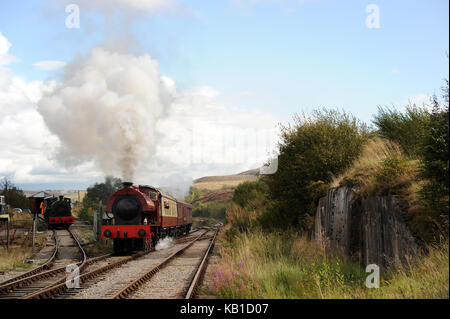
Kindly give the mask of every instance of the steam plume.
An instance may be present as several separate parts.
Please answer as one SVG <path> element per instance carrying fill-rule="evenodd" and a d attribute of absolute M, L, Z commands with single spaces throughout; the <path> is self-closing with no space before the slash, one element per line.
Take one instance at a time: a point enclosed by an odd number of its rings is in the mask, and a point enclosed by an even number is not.
<path fill-rule="evenodd" d="M 63 144 L 56 158 L 65 164 L 76 164 L 93 158 L 98 163 L 105 173 L 110 174 L 120 169 L 123 180 L 131 181 L 140 158 L 145 158 L 155 146 L 155 123 L 166 114 L 176 94 L 175 84 L 170 78 L 160 76 L 158 63 L 147 55 L 137 57 L 132 55 L 113 53 L 101 48 L 94 48 L 87 56 L 77 58 L 67 66 L 61 82 L 51 94 L 42 98 L 38 105 L 38 109 L 51 132 L 57 135 Z"/>

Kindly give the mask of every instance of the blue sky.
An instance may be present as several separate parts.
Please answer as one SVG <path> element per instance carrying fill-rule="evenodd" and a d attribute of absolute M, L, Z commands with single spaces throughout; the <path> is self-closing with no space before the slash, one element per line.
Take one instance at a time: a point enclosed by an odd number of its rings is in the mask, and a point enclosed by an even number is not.
<path fill-rule="evenodd" d="M 444 77 L 448 77 L 448 1 L 337 1 L 327 0 L 307 2 L 288 1 L 280 2 L 262 1 L 252 5 L 238 5 L 230 1 L 197 1 L 180 2 L 190 11 L 185 15 L 177 13 L 147 14 L 136 20 L 131 27 L 139 45 L 136 51 L 149 54 L 159 61 L 162 73 L 173 78 L 180 87 L 189 88 L 204 85 L 215 87 L 230 103 L 260 108 L 277 112 L 284 118 L 289 118 L 292 112 L 309 111 L 317 106 L 342 107 L 368 122 L 378 105 L 390 105 L 420 94 L 438 93 Z M 67 29 L 64 25 L 66 14 L 63 6 L 43 1 L 17 1 L 4 3 L 0 12 L 0 29 L 13 45 L 9 52 L 22 60 L 9 68 L 25 78 L 43 80 L 56 76 L 32 66 L 36 61 L 47 60 L 70 61 L 76 53 L 84 53 L 104 39 L 107 28 L 102 24 L 103 18 L 90 12 L 84 13 L 81 6 L 81 29 Z M 380 29 L 369 29 L 365 27 L 366 7 L 371 2 L 380 7 Z"/>
<path fill-rule="evenodd" d="M 218 91 L 221 102 L 236 110 L 255 109 L 272 114 L 280 121 L 289 121 L 294 113 L 309 112 L 318 107 L 335 107 L 342 108 L 369 123 L 378 106 L 396 104 L 399 108 L 409 100 L 420 102 L 429 94 L 439 93 L 444 78 L 448 78 L 449 1 L 440 0 L 416 1 L 388 0 L 384 1 L 292 0 L 236 0 L 194 1 L 180 0 L 176 2 L 176 10 L 142 12 L 131 19 L 128 51 L 138 55 L 147 54 L 158 61 L 161 73 L 173 79 L 180 90 L 189 90 L 206 86 Z M 84 55 L 107 39 L 124 31 L 122 24 L 114 27 L 105 22 L 105 14 L 86 7 L 82 1 L 5 1 L 0 4 L 0 31 L 12 45 L 7 53 L 21 60 L 6 66 L 13 74 L 27 81 L 59 80 L 59 70 L 51 71 L 34 66 L 38 61 L 56 61 L 69 62 L 79 54 Z M 65 5 L 70 3 L 80 4 L 80 29 L 65 28 Z M 380 28 L 370 29 L 366 27 L 366 7 L 370 4 L 376 4 L 380 11 Z M 118 13 L 125 20 L 130 15 Z M 54 185 L 67 181 L 53 180 Z"/>

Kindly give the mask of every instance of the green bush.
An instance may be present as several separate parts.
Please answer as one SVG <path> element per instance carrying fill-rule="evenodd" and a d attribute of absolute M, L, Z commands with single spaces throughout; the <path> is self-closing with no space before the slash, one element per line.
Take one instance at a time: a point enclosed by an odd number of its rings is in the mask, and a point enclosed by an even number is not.
<path fill-rule="evenodd" d="M 239 184 L 236 188 L 232 197 L 232 201 L 242 207 L 245 207 L 256 201 L 256 202 L 260 202 L 264 201 L 268 194 L 268 188 L 267 184 L 260 180 L 256 181 L 249 181 Z"/>
<path fill-rule="evenodd" d="M 226 205 L 222 203 L 211 202 L 209 203 L 200 203 L 196 204 L 193 208 L 193 217 L 207 217 L 217 219 L 223 219 L 225 218 L 226 210 Z"/>
<path fill-rule="evenodd" d="M 421 172 L 421 176 L 426 182 L 420 192 L 422 202 L 430 216 L 444 235 L 448 238 L 449 202 L 449 111 L 448 88 L 448 79 L 443 90 L 444 101 L 442 106 L 435 97 L 433 101 L 433 107 L 424 137 L 420 153 L 423 163 Z"/>
<path fill-rule="evenodd" d="M 416 182 L 417 178 L 416 170 L 417 166 L 416 161 L 412 161 L 407 157 L 400 153 L 393 153 L 380 162 L 377 168 L 373 174 L 373 185 L 370 187 L 365 187 L 370 190 L 368 194 L 391 195 L 403 195 L 407 197 L 410 191 L 409 187 Z"/>
<path fill-rule="evenodd" d="M 403 113 L 393 108 L 383 107 L 378 107 L 378 114 L 374 117 L 373 122 L 378 129 L 378 133 L 381 137 L 389 139 L 398 143 L 406 154 L 410 156 L 417 156 L 419 155 L 422 143 L 427 127 L 430 115 L 429 111 L 424 107 L 419 107 L 415 105 L 410 105 L 406 107 L 406 111 Z"/>
<path fill-rule="evenodd" d="M 324 185 L 330 183 L 333 177 L 343 172 L 357 158 L 368 135 L 368 128 L 354 117 L 344 112 L 323 109 L 315 111 L 311 116 L 294 116 L 294 125 L 282 126 L 281 131 L 281 141 L 279 145 L 278 169 L 275 174 L 265 176 L 263 181 L 267 183 L 269 191 L 270 206 L 261 216 L 260 221 L 263 227 L 278 227 L 285 228 L 292 227 L 307 228 L 312 225 L 312 215 L 315 209 L 317 198 L 323 195 L 325 190 Z"/>

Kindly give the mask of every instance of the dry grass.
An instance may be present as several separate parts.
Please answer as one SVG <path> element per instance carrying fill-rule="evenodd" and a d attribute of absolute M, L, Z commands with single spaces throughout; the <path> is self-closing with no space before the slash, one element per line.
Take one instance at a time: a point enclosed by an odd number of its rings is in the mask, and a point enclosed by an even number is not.
<path fill-rule="evenodd" d="M 247 181 L 254 181 L 258 179 L 258 176 L 254 175 L 244 175 L 246 174 L 241 175 L 237 174 L 238 175 L 214 176 L 209 176 L 200 178 L 194 181 L 193 187 L 194 187 L 200 190 L 213 191 L 219 190 L 225 188 L 234 188 L 240 184 Z"/>
<path fill-rule="evenodd" d="M 231 243 L 224 241 L 220 251 L 220 260 L 214 272 L 214 279 L 213 286 L 209 288 L 213 293 L 223 298 L 264 298 L 327 299 L 331 298 L 342 299 L 354 299 L 377 298 L 393 299 L 420 298 L 449 298 L 449 266 L 448 243 L 430 248 L 427 254 L 423 254 L 417 258 L 404 268 L 393 268 L 389 271 L 381 274 L 381 283 L 379 289 L 368 289 L 365 284 L 367 274 L 362 267 L 352 261 L 336 257 L 326 256 L 324 252 L 320 247 L 304 238 L 291 234 L 264 234 L 257 231 L 247 234 L 241 234 Z"/>
<path fill-rule="evenodd" d="M 220 181 L 215 181 L 201 182 L 193 184 L 193 187 L 197 188 L 203 191 L 214 191 L 219 190 L 225 188 L 234 188 L 238 186 L 240 184 L 244 182 L 250 180 L 248 179 L 243 179 L 241 180 Z"/>
<path fill-rule="evenodd" d="M 94 241 L 94 236 L 92 227 L 73 227 L 72 225 L 72 230 L 81 241 L 88 257 L 94 257 L 105 254 L 112 253 L 113 251 L 113 247 L 112 240 L 101 239 L 97 241 Z"/>
<path fill-rule="evenodd" d="M 7 250 L 5 247 L 1 246 L 0 249 L 0 272 L 11 270 L 24 271 L 34 266 L 33 264 L 25 263 L 24 261 L 31 258 L 36 252 L 36 248 L 34 253 L 29 245 L 22 247 L 19 245 L 14 245 Z M 36 247 L 41 247 L 46 239 L 45 233 L 41 234 L 37 234 L 36 239 Z M 24 240 L 21 238 L 16 241 L 21 242 Z"/>
<path fill-rule="evenodd" d="M 380 138 L 372 138 L 364 146 L 360 157 L 354 161 L 353 165 L 342 174 L 334 178 L 331 184 L 332 187 L 346 186 L 350 186 L 355 188 L 359 194 L 366 196 L 376 194 L 384 194 L 388 192 L 394 194 L 404 195 L 408 201 L 414 201 L 419 186 L 417 177 L 419 164 L 417 160 L 409 160 L 403 153 L 399 145 L 391 141 Z"/>

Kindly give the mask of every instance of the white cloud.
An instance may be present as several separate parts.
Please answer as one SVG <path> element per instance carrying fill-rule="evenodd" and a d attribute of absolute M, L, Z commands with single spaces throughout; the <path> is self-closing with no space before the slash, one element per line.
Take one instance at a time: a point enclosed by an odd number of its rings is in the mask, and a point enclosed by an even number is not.
<path fill-rule="evenodd" d="M 218 90 L 205 86 L 183 92 L 178 90 L 173 79 L 159 75 L 159 64 L 147 55 L 137 56 L 100 51 L 92 56 L 66 65 L 64 82 L 28 82 L 15 75 L 8 69 L 0 66 L 0 134 L 2 141 L 0 152 L 0 177 L 9 176 L 17 183 L 91 183 L 102 178 L 106 170 L 102 170 L 93 153 L 104 148 L 112 164 L 115 139 L 99 142 L 93 141 L 111 132 L 114 123 L 97 126 L 105 119 L 112 118 L 98 107 L 101 98 L 105 107 L 112 107 L 115 99 L 122 101 L 118 113 L 129 119 L 127 111 L 142 105 L 140 112 L 144 125 L 143 138 L 150 142 L 148 150 L 139 151 L 134 182 L 186 188 L 192 179 L 202 176 L 235 173 L 260 166 L 266 161 L 275 145 L 277 134 L 275 130 L 278 120 L 274 115 L 254 109 L 235 108 L 222 102 Z M 58 103 L 71 104 L 76 108 L 84 103 L 88 128 L 82 126 L 84 122 L 73 113 L 65 113 L 67 109 L 57 107 Z M 60 127 L 68 127 L 68 134 L 75 142 L 71 144 L 53 127 L 59 122 Z M 89 97 L 102 82 L 105 86 L 103 97 Z M 96 146 L 88 152 L 75 152 L 70 148 L 78 144 L 79 149 L 86 149 L 86 144 Z M 42 117 L 42 110 L 38 113 L 38 104 L 42 104 L 44 95 L 47 100 L 47 110 Z M 130 92 L 133 92 L 133 108 L 124 108 Z M 108 173 L 120 174 L 120 170 L 110 165 Z M 48 112 L 55 112 L 54 122 L 48 118 Z M 128 134 L 136 134 L 137 127 L 132 127 Z M 157 107 L 156 99 L 163 101 L 162 107 Z M 157 89 L 157 84 L 165 89 Z M 67 76 L 72 71 L 73 77 Z M 115 112 L 112 108 L 109 113 Z"/>
<path fill-rule="evenodd" d="M 8 51 L 11 46 L 11 44 L 5 36 L 0 32 L 0 55 L 4 55 L 7 54 Z"/>
<path fill-rule="evenodd" d="M 401 71 L 397 69 L 393 69 L 391 72 L 391 74 L 399 74 L 400 72 Z"/>
<path fill-rule="evenodd" d="M 62 61 L 40 61 L 33 64 L 33 65 L 41 69 L 49 71 L 60 69 L 66 65 L 66 63 Z"/>
<path fill-rule="evenodd" d="M 19 59 L 7 53 L 12 45 L 11 44 L 5 36 L 0 32 L 0 66 L 2 65 L 6 65 L 14 62 L 18 62 L 20 60 Z"/>
<path fill-rule="evenodd" d="M 51 155 L 60 144 L 59 139 L 50 133 L 41 116 L 37 111 L 37 103 L 45 92 L 53 91 L 56 82 L 51 81 L 44 83 L 40 81 L 27 82 L 12 73 L 9 69 L 0 65 L 0 134 L 1 138 L 0 157 L 0 178 L 4 176 L 13 179 L 14 183 L 24 183 L 69 182 L 86 182 L 98 177 L 98 169 L 94 167 L 92 163 L 88 163 L 69 171 L 56 164 Z M 5 52 L 5 43 L 9 43 L 5 36 L 0 34 L 3 56 Z M 8 44 L 8 49 L 12 45 Z M 43 174 L 38 172 L 48 172 Z"/>
<path fill-rule="evenodd" d="M 248 91 L 244 91 L 238 94 L 237 96 L 240 97 L 244 97 L 253 96 L 257 94 L 257 92 L 256 91 L 246 90 Z"/>
<path fill-rule="evenodd" d="M 113 174 L 142 183 L 169 183 L 168 175 L 185 176 L 184 180 L 210 174 L 234 173 L 260 166 L 267 158 L 275 143 L 273 130 L 278 122 L 273 115 L 256 110 L 233 109 L 221 102 L 218 91 L 208 86 L 199 87 L 186 92 L 178 92 L 174 80 L 160 75 L 158 63 L 147 55 L 142 56 L 114 53 L 101 48 L 95 48 L 86 56 L 67 64 L 64 82 L 59 83 L 57 88 L 40 101 L 38 109 L 51 131 L 59 137 L 62 143 L 56 157 L 62 165 L 75 166 L 93 159 L 106 174 Z"/>

